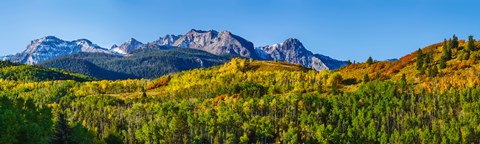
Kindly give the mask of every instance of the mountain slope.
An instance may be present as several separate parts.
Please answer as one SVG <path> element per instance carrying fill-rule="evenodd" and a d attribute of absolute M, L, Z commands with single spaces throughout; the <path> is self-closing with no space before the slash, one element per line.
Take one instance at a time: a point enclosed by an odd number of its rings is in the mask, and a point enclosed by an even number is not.
<path fill-rule="evenodd" d="M 42 66 L 63 69 L 71 72 L 75 72 L 102 79 L 117 79 L 140 78 L 155 78 L 166 74 L 173 73 L 196 68 L 207 67 L 222 64 L 231 58 L 231 56 L 218 56 L 199 50 L 182 48 L 169 50 L 161 50 L 157 48 L 147 48 L 134 51 L 130 56 L 121 56 L 106 54 L 80 53 L 66 56 L 56 59 L 46 61 L 38 64 Z"/>
<path fill-rule="evenodd" d="M 478 60 L 480 60 L 479 41 L 474 41 L 471 51 L 469 48 L 469 44 L 463 40 L 455 41 L 451 39 L 442 43 L 433 44 L 411 53 L 395 61 L 381 61 L 370 64 L 366 63 L 359 63 L 346 66 L 337 70 L 337 72 L 340 72 L 345 79 L 349 79 L 358 83 L 365 81 L 365 75 L 368 75 L 370 80 L 400 80 L 405 75 L 406 82 L 428 90 L 432 91 L 435 86 L 439 87 L 441 91 L 452 88 L 465 88 L 480 84 L 480 80 L 478 78 L 480 75 L 477 71 L 480 67 Z M 448 48 L 451 53 L 451 58 L 444 58 Z"/>
<path fill-rule="evenodd" d="M 346 64 L 346 62 L 333 59 L 329 57 L 318 54 L 314 54 L 305 48 L 301 42 L 297 39 L 288 39 L 281 43 L 269 46 L 259 47 L 255 48 L 253 43 L 239 36 L 235 35 L 228 31 L 218 32 L 214 30 L 205 31 L 193 29 L 183 35 L 167 35 L 152 42 L 144 44 L 133 38 L 123 43 L 119 46 L 115 45 L 108 49 L 100 47 L 85 39 L 81 39 L 73 41 L 65 41 L 55 37 L 49 36 L 39 39 L 33 41 L 28 45 L 26 50 L 15 55 L 0 57 L 0 59 L 3 59 L 26 64 L 36 64 L 47 60 L 51 60 L 62 56 L 79 53 L 99 53 L 112 54 L 122 56 L 128 56 L 132 54 L 137 50 L 153 48 L 162 49 L 171 49 L 188 48 L 202 50 L 217 55 L 233 55 L 248 58 L 252 58 L 256 60 L 272 60 L 288 62 L 294 64 L 299 64 L 309 68 L 312 68 L 318 71 L 323 70 L 329 70 L 336 69 Z M 73 61 L 66 61 L 61 65 L 74 65 L 74 63 L 68 64 L 65 62 L 75 62 Z M 90 65 L 81 62 L 78 64 Z M 131 73 L 129 72 L 119 72 L 122 73 Z"/>
<path fill-rule="evenodd" d="M 189 48 L 193 48 L 203 50 L 215 54 L 219 55 L 224 54 L 232 54 L 250 58 L 258 58 L 255 52 L 253 43 L 241 37 L 234 35 L 230 32 L 226 31 L 218 32 L 213 30 L 205 31 L 192 29 L 186 34 L 180 37 L 172 46 L 176 47 Z"/>
<path fill-rule="evenodd" d="M 133 38 L 132 38 L 126 42 L 122 44 L 118 47 L 117 48 L 115 44 L 111 49 L 111 51 L 121 54 L 126 55 L 124 54 L 129 54 L 136 50 L 144 45 L 144 44 L 140 42 Z"/>
<path fill-rule="evenodd" d="M 72 41 L 65 41 L 53 36 L 47 36 L 33 41 L 28 45 L 26 50 L 21 53 L 8 57 L 9 60 L 13 62 L 17 62 L 25 64 L 36 64 L 43 61 L 66 55 L 80 52 L 103 53 L 111 53 L 106 49 L 102 48 L 85 39 L 81 39 Z"/>
<path fill-rule="evenodd" d="M 313 57 L 317 58 L 330 70 L 334 70 L 342 67 L 348 64 L 347 63 L 346 61 L 337 60 L 332 58 L 331 57 L 319 54 L 314 54 Z"/>
<path fill-rule="evenodd" d="M 88 58 L 72 58 L 68 56 L 67 57 L 63 57 L 46 61 L 38 64 L 42 66 L 61 69 L 67 71 L 72 72 L 79 73 L 100 79 L 108 79 L 112 80 L 116 79 L 137 78 L 136 76 L 119 72 L 108 70 L 98 66 L 90 61 L 86 60 L 84 60 Z M 73 54 L 76 56 L 85 55 L 89 55 L 84 53 L 80 53 L 78 54 Z"/>
<path fill-rule="evenodd" d="M 225 89 L 211 89 L 210 92 L 220 91 L 224 91 L 231 88 L 236 84 L 229 81 L 236 81 L 262 83 L 266 87 L 271 86 L 269 85 L 287 84 L 290 79 L 300 79 L 306 75 L 310 75 L 311 78 L 326 78 L 324 77 L 320 77 L 321 73 L 315 71 L 315 70 L 303 67 L 304 66 L 283 62 L 250 60 L 248 60 L 241 58 L 234 58 L 222 65 L 216 66 L 206 69 L 198 69 L 190 70 L 179 73 L 161 77 L 151 82 L 147 87 L 148 90 L 158 91 L 159 89 L 167 91 L 187 90 L 199 86 L 210 87 L 212 86 L 225 87 Z M 269 77 L 273 77 L 278 75 L 279 81 L 263 81 L 263 78 Z M 251 89 L 245 88 L 245 90 L 254 90 L 252 91 L 261 90 L 255 88 Z M 245 79 L 234 79 L 237 77 L 249 77 Z M 289 91 L 293 90 L 293 87 L 290 87 Z M 296 73 L 298 77 L 293 77 Z M 209 81 L 209 83 L 205 83 L 204 81 Z M 314 81 L 310 81 L 308 82 L 314 83 Z"/>
<path fill-rule="evenodd" d="M 183 36 L 181 35 L 167 35 L 163 37 L 161 37 L 157 40 L 156 40 L 151 43 L 159 46 L 172 47 L 173 47 L 174 43 L 181 37 Z"/>
<path fill-rule="evenodd" d="M 52 69 L 36 66 L 26 65 L 17 63 L 13 63 L 8 61 L 0 61 L 0 79 L 10 80 L 17 81 L 34 81 L 57 80 L 67 80 L 84 81 L 93 80 L 93 79 L 82 75 L 76 74 L 67 73 L 67 72 L 56 69 Z"/>
<path fill-rule="evenodd" d="M 335 60 L 325 56 L 317 54 L 313 54 L 310 50 L 309 52 L 298 39 L 290 38 L 279 44 L 270 45 L 256 48 L 256 52 L 257 51 L 261 57 L 261 59 L 272 60 L 284 61 L 289 62 L 295 64 L 300 64 L 306 67 L 312 68 L 318 71 L 322 70 L 335 69 L 345 65 L 347 62 Z"/>

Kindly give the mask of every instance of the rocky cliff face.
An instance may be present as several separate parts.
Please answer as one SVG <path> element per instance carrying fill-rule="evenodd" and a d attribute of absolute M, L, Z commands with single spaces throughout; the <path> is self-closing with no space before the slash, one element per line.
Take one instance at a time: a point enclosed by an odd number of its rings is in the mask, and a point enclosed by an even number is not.
<path fill-rule="evenodd" d="M 160 48 L 164 48 L 168 49 L 175 48 L 192 48 L 201 50 L 206 51 L 210 53 L 219 55 L 226 54 L 238 55 L 243 57 L 250 58 L 258 58 L 257 54 L 255 51 L 253 43 L 239 36 L 235 35 L 230 32 L 226 31 L 218 32 L 213 30 L 205 31 L 192 29 L 187 33 L 183 35 L 167 35 L 147 44 L 135 43 L 136 41 L 131 40 L 125 43 L 118 47 L 112 47 L 111 51 L 113 51 L 122 54 L 131 54 L 134 50 L 143 48 L 148 47 L 152 47 L 156 46 Z"/>
<path fill-rule="evenodd" d="M 173 47 L 174 43 L 181 37 L 183 36 L 181 35 L 167 35 L 163 37 L 161 37 L 157 40 L 153 42 L 152 43 L 159 46 Z"/>
<path fill-rule="evenodd" d="M 173 47 L 188 48 L 193 48 L 203 50 L 215 54 L 219 55 L 226 54 L 232 54 L 241 56 L 246 57 L 257 58 L 254 48 L 253 43 L 238 36 L 234 35 L 230 32 L 226 31 L 219 32 L 212 30 L 207 31 L 195 30 L 193 29 L 186 34 L 182 36 L 172 45 Z"/>
<path fill-rule="evenodd" d="M 140 42 L 133 38 L 131 38 L 131 39 L 117 47 L 115 46 L 117 45 L 112 46 L 112 48 L 110 50 L 117 53 L 125 55 L 125 54 L 129 54 L 134 51 L 143 46 L 144 44 Z"/>
<path fill-rule="evenodd" d="M 298 39 L 290 38 L 281 43 L 256 48 L 258 53 L 260 53 L 262 59 L 283 61 L 295 64 L 299 64 L 319 71 L 322 70 L 327 70 L 329 69 L 321 59 L 315 56 L 312 52 L 308 51 Z"/>

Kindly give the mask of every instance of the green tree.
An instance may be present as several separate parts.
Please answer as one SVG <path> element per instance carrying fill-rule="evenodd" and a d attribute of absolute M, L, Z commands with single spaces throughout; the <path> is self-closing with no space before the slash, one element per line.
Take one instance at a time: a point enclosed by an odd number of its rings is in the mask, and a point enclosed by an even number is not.
<path fill-rule="evenodd" d="M 72 142 L 69 139 L 70 134 L 71 136 L 71 131 L 72 131 L 66 120 L 64 112 L 60 112 L 58 115 L 58 121 L 55 126 L 55 136 L 54 143 L 63 144 L 67 144 Z"/>
<path fill-rule="evenodd" d="M 475 49 L 475 41 L 472 35 L 471 34 L 468 38 L 468 45 L 467 46 L 468 50 L 473 51 L 475 51 L 476 47 Z"/>
<path fill-rule="evenodd" d="M 446 60 L 442 60 L 444 59 L 440 60 L 440 68 L 442 69 L 446 68 L 447 64 L 446 65 Z"/>
<path fill-rule="evenodd" d="M 450 44 L 448 44 L 446 39 L 445 39 L 442 46 L 443 55 L 442 58 L 443 61 L 447 61 L 451 59 L 452 55 L 451 51 L 451 47 Z"/>
<path fill-rule="evenodd" d="M 343 79 L 340 73 L 336 72 L 332 74 L 331 74 L 328 79 L 328 84 L 331 85 L 335 85 L 333 84 L 337 85 L 341 83 Z"/>
<path fill-rule="evenodd" d="M 402 88 L 406 88 L 407 84 L 406 76 L 405 73 L 402 73 L 402 75 L 400 81 Z"/>
<path fill-rule="evenodd" d="M 366 83 L 370 81 L 370 79 L 368 75 L 369 74 L 365 74 L 363 79 L 363 83 Z"/>
<path fill-rule="evenodd" d="M 419 71 L 423 69 L 424 55 L 422 52 L 423 51 L 419 48 L 417 51 L 416 64 L 417 71 L 418 69 Z"/>
<path fill-rule="evenodd" d="M 351 65 L 353 63 L 349 60 L 347 60 L 346 63 L 346 65 Z"/>
<path fill-rule="evenodd" d="M 452 48 L 458 48 L 459 42 L 458 41 L 458 37 L 454 34 L 452 37 Z"/>
<path fill-rule="evenodd" d="M 373 60 L 371 56 L 370 55 L 366 62 L 368 65 L 374 64 L 373 63 L 374 61 Z"/>
<path fill-rule="evenodd" d="M 434 67 L 429 68 L 429 76 L 432 77 L 436 77 L 438 74 L 438 67 L 436 66 L 432 66 Z"/>

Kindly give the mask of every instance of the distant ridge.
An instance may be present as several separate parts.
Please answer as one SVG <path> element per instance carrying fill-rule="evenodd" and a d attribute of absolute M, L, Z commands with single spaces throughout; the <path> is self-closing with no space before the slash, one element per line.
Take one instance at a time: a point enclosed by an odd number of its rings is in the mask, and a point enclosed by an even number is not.
<path fill-rule="evenodd" d="M 130 54 L 134 51 L 139 49 L 156 46 L 163 49 L 180 48 L 191 48 L 203 50 L 216 55 L 227 54 L 237 55 L 243 57 L 264 60 L 276 60 L 283 61 L 295 64 L 299 64 L 317 70 L 336 69 L 347 64 L 345 61 L 341 61 L 319 54 L 314 54 L 306 49 L 298 39 L 290 38 L 279 44 L 259 47 L 255 48 L 253 43 L 239 36 L 235 35 L 228 31 L 219 32 L 214 30 L 206 31 L 193 29 L 183 35 L 167 35 L 147 44 L 140 42 L 133 38 L 130 39 L 119 46 L 115 45 L 109 49 L 103 48 L 86 39 L 82 39 L 71 41 L 66 41 L 53 36 L 47 36 L 33 41 L 28 45 L 26 50 L 15 55 L 6 56 L 0 57 L 0 59 L 27 64 L 36 64 L 43 61 L 70 54 L 82 52 L 93 53 L 102 53 L 120 55 L 125 55 Z"/>

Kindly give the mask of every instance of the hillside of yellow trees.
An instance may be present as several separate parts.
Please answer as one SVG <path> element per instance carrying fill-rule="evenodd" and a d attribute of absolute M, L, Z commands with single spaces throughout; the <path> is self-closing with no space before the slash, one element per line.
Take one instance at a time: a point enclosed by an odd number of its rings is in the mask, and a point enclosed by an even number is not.
<path fill-rule="evenodd" d="M 414 143 L 480 143 L 480 89 L 478 82 L 479 43 L 471 38 L 465 42 L 454 37 L 444 42 L 426 47 L 401 58 L 394 62 L 377 62 L 371 59 L 365 63 L 352 64 L 335 71 L 316 71 L 297 65 L 272 61 L 258 61 L 236 58 L 220 66 L 190 70 L 163 76 L 152 80 L 140 79 L 109 81 L 111 80 L 75 79 L 49 79 L 50 72 L 37 75 L 34 79 L 22 78 L 23 74 L 10 78 L 0 77 L 0 143 L 208 143 Z M 10 73 L 16 73 L 18 64 L 1 66 Z"/>
<path fill-rule="evenodd" d="M 432 92 L 434 88 L 438 88 L 441 92 L 459 88 L 462 89 L 475 86 L 480 84 L 480 72 L 477 71 L 480 69 L 480 45 L 479 41 L 475 41 L 471 35 L 468 40 L 460 40 L 454 35 L 452 38 L 443 40 L 445 42 L 430 45 L 402 57 L 396 61 L 392 62 L 388 61 L 379 61 L 371 63 L 364 63 L 352 64 L 336 70 L 337 72 L 341 73 L 344 78 L 353 82 L 346 84 L 349 85 L 352 91 L 359 87 L 357 86 L 365 81 L 365 77 L 368 77 L 370 81 L 375 80 L 389 80 L 396 81 L 401 80 L 403 76 L 409 84 L 410 83 L 420 88 L 424 88 Z"/>

